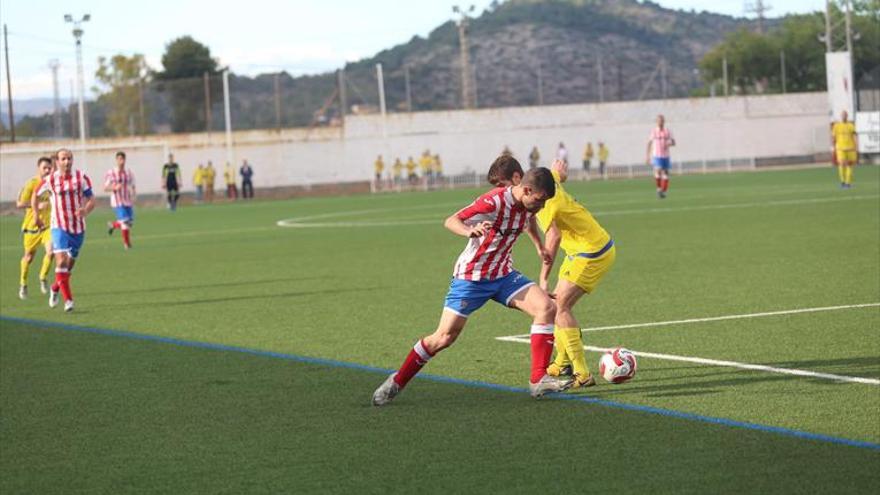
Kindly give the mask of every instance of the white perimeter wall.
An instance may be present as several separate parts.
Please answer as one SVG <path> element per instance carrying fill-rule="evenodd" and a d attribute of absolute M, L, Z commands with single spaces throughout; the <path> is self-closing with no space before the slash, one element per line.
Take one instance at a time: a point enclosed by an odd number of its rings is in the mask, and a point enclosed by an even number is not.
<path fill-rule="evenodd" d="M 673 150 L 673 161 L 805 155 L 827 151 L 829 113 L 826 93 L 803 93 L 786 95 L 687 99 L 438 112 L 398 113 L 389 115 L 384 126 L 380 115 L 348 116 L 344 129 L 332 128 L 240 131 L 233 134 L 234 149 L 233 158 L 236 168 L 245 157 L 255 167 L 255 187 L 263 187 L 370 180 L 376 155 L 383 154 L 390 166 L 389 157 L 417 158 L 425 148 L 441 155 L 447 175 L 474 169 L 482 173 L 506 145 L 525 165 L 531 146 L 538 145 L 544 165 L 553 157 L 559 141 L 566 143 L 573 164 L 578 165 L 586 142 L 604 141 L 610 150 L 609 166 L 643 163 L 648 135 L 658 112 L 664 114 L 678 144 Z M 167 146 L 183 169 L 184 190 L 192 190 L 191 177 L 197 164 L 211 159 L 218 170 L 216 188 L 223 188 L 222 167 L 226 160 L 225 139 L 223 132 L 145 137 L 90 140 L 86 159 L 74 161 L 98 181 L 111 165 L 117 147 L 127 151 L 130 166 L 138 177 L 140 193 L 160 193 L 161 167 L 165 160 L 163 149 Z M 76 143 L 66 142 L 7 144 L 0 147 L 0 201 L 13 201 L 21 185 L 33 173 L 38 155 L 61 146 L 74 147 L 77 158 Z"/>

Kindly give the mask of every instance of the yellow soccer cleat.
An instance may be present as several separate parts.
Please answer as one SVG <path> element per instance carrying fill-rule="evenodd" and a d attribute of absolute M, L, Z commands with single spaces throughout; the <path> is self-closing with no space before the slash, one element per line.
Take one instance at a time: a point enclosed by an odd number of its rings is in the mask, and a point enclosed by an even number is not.
<path fill-rule="evenodd" d="M 555 363 L 551 363 L 546 370 L 546 374 L 554 377 L 567 376 L 572 376 L 572 369 L 571 365 L 560 366 Z"/>

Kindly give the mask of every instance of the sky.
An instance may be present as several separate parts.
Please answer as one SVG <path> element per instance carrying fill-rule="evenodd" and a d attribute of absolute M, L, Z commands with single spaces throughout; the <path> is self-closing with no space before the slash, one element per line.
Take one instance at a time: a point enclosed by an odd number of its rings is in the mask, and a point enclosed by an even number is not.
<path fill-rule="evenodd" d="M 183 0 L 121 1 L 117 0 L 3 0 L 0 4 L 0 22 L 8 25 L 10 65 L 14 100 L 52 96 L 52 75 L 48 62 L 55 58 L 59 63 L 59 83 L 62 100 L 70 97 L 76 72 L 75 47 L 71 24 L 64 23 L 64 14 L 71 14 L 77 19 L 88 12 L 92 19 L 84 25 L 83 52 L 86 89 L 94 86 L 93 76 L 99 56 L 143 54 L 151 68 L 161 70 L 161 56 L 168 42 L 183 35 L 190 35 L 210 48 L 213 56 L 237 74 L 253 75 L 284 70 L 294 75 L 326 72 L 409 40 L 416 35 L 425 36 L 436 27 L 453 18 L 452 7 L 457 2 L 444 0 L 252 0 L 237 3 L 239 8 L 212 7 L 223 2 Z M 665 8 L 702 10 L 744 17 L 744 0 L 654 0 Z M 767 0 L 769 18 L 824 9 L 824 0 Z M 5 58 L 0 85 L 0 100 L 7 100 Z M 489 5 L 490 0 L 472 0 L 478 15 Z"/>

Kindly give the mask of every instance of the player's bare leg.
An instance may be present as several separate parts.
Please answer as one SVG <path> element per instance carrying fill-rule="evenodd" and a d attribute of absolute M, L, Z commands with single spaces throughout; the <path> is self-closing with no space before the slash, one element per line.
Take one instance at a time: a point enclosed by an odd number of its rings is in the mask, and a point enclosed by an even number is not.
<path fill-rule="evenodd" d="M 530 392 L 533 397 L 538 398 L 548 393 L 561 392 L 572 386 L 574 380 L 558 380 L 546 374 L 554 346 L 553 323 L 556 313 L 555 305 L 546 292 L 536 285 L 530 285 L 514 295 L 508 303 L 512 307 L 520 310 L 532 316 L 533 320 L 530 333 L 531 353 L 531 365 Z"/>
<path fill-rule="evenodd" d="M 35 252 L 26 252 L 21 259 L 21 276 L 20 283 L 19 298 L 23 300 L 27 299 L 28 292 L 27 291 L 27 279 L 30 265 L 33 261 Z"/>
<path fill-rule="evenodd" d="M 571 361 L 575 378 L 574 388 L 594 386 L 596 383 L 586 363 L 580 326 L 573 314 L 572 309 L 585 293 L 583 289 L 568 280 L 560 279 L 557 284 L 555 291 L 557 307 L 555 321 L 556 328 L 555 335 L 557 352 L 565 354 Z"/>
<path fill-rule="evenodd" d="M 461 333 L 468 319 L 444 308 L 439 324 L 435 332 L 419 340 L 414 346 L 398 371 L 390 375 L 374 392 L 372 398 L 372 404 L 376 406 L 382 406 L 391 402 L 402 390 L 407 384 L 427 363 L 434 355 L 452 345 Z"/>

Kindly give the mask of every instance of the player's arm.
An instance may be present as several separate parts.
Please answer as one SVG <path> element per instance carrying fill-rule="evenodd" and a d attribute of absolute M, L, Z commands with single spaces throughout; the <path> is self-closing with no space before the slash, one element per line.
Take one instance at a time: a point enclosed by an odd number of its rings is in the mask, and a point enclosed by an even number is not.
<path fill-rule="evenodd" d="M 16 202 L 16 208 L 21 209 L 26 209 L 31 207 L 33 194 L 33 189 L 27 186 L 21 190 Z"/>
<path fill-rule="evenodd" d="M 487 221 L 480 222 L 474 225 L 468 226 L 459 218 L 457 214 L 454 214 L 447 218 L 444 224 L 446 228 L 457 235 L 470 238 L 473 237 L 480 237 L 486 234 L 492 227 L 492 223 Z"/>
<path fill-rule="evenodd" d="M 96 203 L 94 195 L 92 190 L 91 183 L 90 179 L 85 175 L 83 178 L 87 186 L 83 190 L 83 195 L 86 199 L 85 203 L 77 212 L 78 216 L 84 218 L 95 209 Z"/>
<path fill-rule="evenodd" d="M 39 202 L 39 196 L 45 188 L 45 181 L 41 181 L 38 186 L 35 187 L 31 194 L 30 201 L 30 208 L 35 212 L 40 211 Z M 42 229 L 44 226 L 42 220 L 38 214 L 34 214 L 33 217 L 35 226 L 39 229 Z"/>
<path fill-rule="evenodd" d="M 529 236 L 536 248 L 539 257 L 544 263 L 552 261 L 552 256 L 545 251 L 545 247 L 540 236 L 540 231 L 534 216 L 530 220 L 526 230 L 527 235 Z"/>
<path fill-rule="evenodd" d="M 651 148 L 652 150 L 653 139 L 649 139 L 647 143 L 646 154 L 646 164 L 650 165 L 651 161 Z"/>
<path fill-rule="evenodd" d="M 119 184 L 117 184 L 115 180 L 110 177 L 108 177 L 105 181 L 103 190 L 106 192 L 114 192 L 118 190 L 119 190 Z"/>
<path fill-rule="evenodd" d="M 540 270 L 539 281 L 539 285 L 542 289 L 547 290 L 550 272 L 552 270 L 561 240 L 561 234 L 554 220 L 550 225 L 546 232 L 544 247 L 545 252 L 549 255 L 549 260 L 545 259 Z"/>
<path fill-rule="evenodd" d="M 670 130 L 669 134 L 668 145 L 669 146 L 671 147 L 676 145 L 676 141 Z"/>
<path fill-rule="evenodd" d="M 496 208 L 495 198 L 484 196 L 477 199 L 471 204 L 452 215 L 445 220 L 444 225 L 447 229 L 456 234 L 465 237 L 480 237 L 488 233 L 492 227 L 492 223 L 488 221 L 479 222 L 473 225 L 466 225 L 465 221 L 479 214 L 485 214 L 494 213 Z"/>

